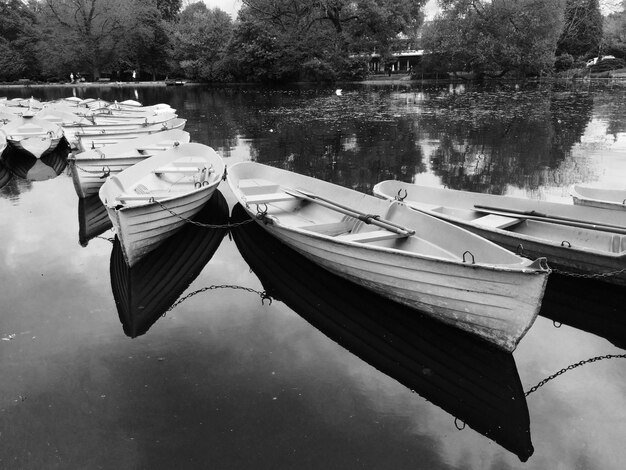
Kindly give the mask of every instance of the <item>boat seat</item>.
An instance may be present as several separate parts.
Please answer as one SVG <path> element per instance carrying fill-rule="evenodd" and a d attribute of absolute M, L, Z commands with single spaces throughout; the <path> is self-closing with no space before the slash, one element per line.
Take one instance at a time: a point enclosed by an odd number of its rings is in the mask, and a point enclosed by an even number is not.
<path fill-rule="evenodd" d="M 350 221 L 333 222 L 333 223 L 316 224 L 296 227 L 299 229 L 305 230 L 325 235 L 332 236 L 337 236 L 343 234 L 350 231 L 353 227 L 355 223 L 354 219 Z"/>
<path fill-rule="evenodd" d="M 367 242 L 372 242 L 386 240 L 390 239 L 405 238 L 408 236 L 385 230 L 376 230 L 372 231 L 353 233 L 343 235 L 339 235 L 335 238 L 339 240 L 345 241 L 366 243 Z"/>
<path fill-rule="evenodd" d="M 170 167 L 163 167 L 152 170 L 152 173 L 156 174 L 167 173 L 177 173 L 194 174 L 202 171 L 202 168 L 196 167 L 177 167 L 174 166 Z"/>
<path fill-rule="evenodd" d="M 274 192 L 276 193 L 263 194 L 259 194 L 245 197 L 247 204 L 262 204 L 276 202 L 281 202 L 290 201 L 296 199 L 295 197 L 289 194 L 281 192 Z"/>
<path fill-rule="evenodd" d="M 239 181 L 238 186 L 240 190 L 244 195 L 249 196 L 265 194 L 271 194 L 280 191 L 280 185 L 273 182 L 261 179 L 243 179 Z"/>
<path fill-rule="evenodd" d="M 520 219 L 504 216 L 493 214 L 488 214 L 490 215 L 483 216 L 477 219 L 472 220 L 471 222 L 484 227 L 491 228 L 503 229 L 516 224 L 520 222 Z"/>

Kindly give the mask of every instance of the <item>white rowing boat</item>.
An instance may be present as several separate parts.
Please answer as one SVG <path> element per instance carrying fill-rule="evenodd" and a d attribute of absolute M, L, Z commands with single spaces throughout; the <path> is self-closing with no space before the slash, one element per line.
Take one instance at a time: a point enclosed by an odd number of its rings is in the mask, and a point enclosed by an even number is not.
<path fill-rule="evenodd" d="M 125 140 L 134 139 L 150 134 L 152 134 L 166 130 L 179 129 L 183 130 L 186 124 L 186 119 L 175 118 L 161 123 L 148 125 L 146 126 L 128 127 L 120 129 L 102 130 L 98 132 L 91 132 L 91 129 L 86 129 L 82 132 L 76 134 L 77 139 L 76 146 L 78 150 L 82 152 L 110 145 L 116 144 Z"/>
<path fill-rule="evenodd" d="M 606 188 L 601 188 L 589 185 L 573 185 L 569 191 L 573 199 L 574 204 L 584 206 L 595 207 L 605 209 L 609 209 L 626 210 L 626 189 Z"/>
<path fill-rule="evenodd" d="M 151 156 L 180 144 L 189 143 L 190 139 L 189 133 L 178 129 L 162 131 L 132 139 L 123 140 L 117 144 L 109 145 L 73 155 L 69 159 L 73 182 L 77 195 L 82 198 L 98 193 L 107 176 L 116 174 L 137 163 Z"/>
<path fill-rule="evenodd" d="M 228 171 L 228 182 L 237 199 L 267 231 L 324 268 L 393 300 L 418 309 L 442 321 L 474 334 L 507 351 L 512 351 L 533 323 L 539 310 L 549 271 L 543 260 L 530 261 L 456 226 L 413 210 L 397 202 L 392 203 L 326 182 L 287 171 L 251 162 L 234 164 Z"/>
<path fill-rule="evenodd" d="M 378 183 L 373 190 L 377 196 L 391 200 L 397 196 L 401 197 L 404 203 L 417 210 L 458 225 L 513 251 L 532 257 L 546 257 L 550 266 L 566 272 L 595 277 L 605 282 L 626 285 L 626 212 L 612 211 L 602 209 L 518 198 L 423 186 L 389 180 Z"/>
<path fill-rule="evenodd" d="M 109 176 L 100 189 L 99 196 L 106 208 L 121 244 L 126 262 L 131 267 L 143 256 L 157 247 L 196 214 L 211 197 L 223 177 L 225 166 L 221 157 L 210 147 L 197 143 L 189 143 L 177 146 L 137 163 L 116 175 Z"/>
<path fill-rule="evenodd" d="M 13 146 L 18 152 L 23 152 L 36 158 L 40 158 L 44 154 L 54 151 L 60 143 L 64 137 L 63 129 L 58 125 L 43 119 L 39 119 L 30 114 L 24 114 L 15 118 L 0 128 L 6 137 L 7 142 L 7 146 Z"/>

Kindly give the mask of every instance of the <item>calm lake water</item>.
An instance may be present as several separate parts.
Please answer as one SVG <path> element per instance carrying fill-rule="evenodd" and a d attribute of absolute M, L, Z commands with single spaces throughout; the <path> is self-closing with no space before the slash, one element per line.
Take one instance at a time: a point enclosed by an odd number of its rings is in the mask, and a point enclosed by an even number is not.
<path fill-rule="evenodd" d="M 626 458 L 626 337 L 624 290 L 573 278 L 551 278 L 539 318 L 511 356 L 324 273 L 246 223 L 231 233 L 190 226 L 131 271 L 126 268 L 96 200 L 79 201 L 66 170 L 53 178 L 49 167 L 42 167 L 25 178 L 11 177 L 0 190 L 0 292 L 0 469 L 172 469 L 622 469 Z M 570 203 L 567 186 L 580 181 L 623 187 L 626 170 L 626 87 L 583 84 L 473 87 L 417 84 L 409 85 L 353 85 L 340 90 L 321 88 L 284 89 L 179 87 L 95 88 L 5 88 L 0 95 L 48 100 L 70 96 L 112 100 L 137 99 L 146 105 L 167 102 L 185 119 L 192 140 L 213 146 L 230 164 L 250 159 L 326 179 L 367 193 L 381 179 L 396 178 L 417 183 Z M 226 183 L 201 216 L 210 223 L 242 220 Z M 533 386 L 573 364 L 607 355 L 613 356 L 572 368 L 537 389 Z"/>

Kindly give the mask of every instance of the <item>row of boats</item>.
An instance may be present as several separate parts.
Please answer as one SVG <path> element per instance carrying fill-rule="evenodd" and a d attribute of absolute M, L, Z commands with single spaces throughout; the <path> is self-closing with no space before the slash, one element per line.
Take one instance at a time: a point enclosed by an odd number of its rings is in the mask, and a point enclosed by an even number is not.
<path fill-rule="evenodd" d="M 253 162 L 238 163 L 227 168 L 223 160 L 210 146 L 189 142 L 189 134 L 180 129 L 162 129 L 151 134 L 126 137 L 113 130 L 109 140 L 92 149 L 74 152 L 70 161 L 75 189 L 82 199 L 97 192 L 118 237 L 125 262 L 131 268 L 181 228 L 207 204 L 224 178 L 242 208 L 267 232 L 328 271 L 394 301 L 420 311 L 488 341 L 511 353 L 532 325 L 540 309 L 550 271 L 595 278 L 623 286 L 626 282 L 625 249 L 626 211 L 573 204 L 562 204 L 426 187 L 395 181 L 384 181 L 376 185 L 371 196 L 321 180 Z M 166 104 L 146 108 L 137 103 L 97 103 L 77 104 L 77 108 L 99 109 L 99 114 L 122 120 L 137 115 L 176 115 Z"/>
<path fill-rule="evenodd" d="M 623 348 L 621 309 L 626 281 L 624 258 L 626 221 L 622 205 L 606 206 L 607 195 L 578 185 L 574 204 L 561 204 L 419 186 L 397 181 L 382 181 L 368 195 L 300 174 L 252 162 L 237 163 L 227 168 L 222 158 L 208 146 L 192 142 L 183 125 L 151 132 L 103 130 L 104 139 L 79 148 L 80 134 L 68 132 L 67 147 L 74 149 L 68 161 L 78 199 L 82 244 L 113 226 L 116 233 L 110 260 L 111 283 L 118 313 L 127 336 L 143 335 L 170 308 L 210 260 L 229 229 L 242 256 L 261 281 L 267 294 L 286 303 L 297 313 L 346 348 L 526 461 L 533 452 L 526 399 L 511 353 L 539 315 L 602 335 Z M 34 156 L 26 144 L 19 149 L 6 138 L 11 151 L 2 153 L 2 161 L 59 155 L 58 150 Z M 75 102 L 77 111 L 117 109 L 121 103 Z M 116 114 L 121 119 L 157 111 L 153 108 L 126 103 L 134 109 Z M 218 188 L 222 180 L 238 201 L 230 215 L 226 200 Z M 567 284 L 552 271 L 576 275 Z M 31 99 L 21 108 L 37 109 Z"/>
<path fill-rule="evenodd" d="M 231 210 L 219 189 L 193 219 L 196 224 L 187 224 L 130 268 L 125 261 L 119 239 L 113 240 L 110 259 L 110 279 L 120 321 L 126 335 L 136 337 L 144 334 L 187 297 L 196 294 L 213 297 L 218 289 L 238 286 L 206 286 L 180 297 L 203 269 L 211 269 L 210 262 L 229 230 L 241 255 L 262 284 L 263 297 L 281 301 L 321 332 L 358 357 L 450 414 L 458 425 L 467 425 L 525 461 L 533 454 L 527 399 L 513 355 L 406 306 L 387 300 L 364 287 L 333 274 L 273 237 L 260 224 L 250 223 L 250 216 L 241 204 L 235 204 Z M 539 314 L 546 318 L 605 338 L 620 348 L 625 346 L 623 307 L 626 291 L 618 287 L 581 279 L 557 278 L 550 279 Z M 98 223 L 107 218 L 97 196 L 80 200 L 84 236 L 95 236 Z M 555 336 L 563 330 L 555 329 Z"/>

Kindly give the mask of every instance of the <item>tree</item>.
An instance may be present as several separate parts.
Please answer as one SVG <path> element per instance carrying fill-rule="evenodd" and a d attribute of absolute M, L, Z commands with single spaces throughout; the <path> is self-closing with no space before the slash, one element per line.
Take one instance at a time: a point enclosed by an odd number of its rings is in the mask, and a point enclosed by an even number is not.
<path fill-rule="evenodd" d="M 539 74 L 552 69 L 557 41 L 562 25 L 564 0 L 494 0 L 490 1 L 474 0 L 443 0 L 439 3 L 443 9 L 441 14 L 423 30 L 423 47 L 429 54 L 429 58 L 426 62 L 435 68 L 444 71 L 465 71 L 483 75 L 501 76 L 508 73 L 512 73 L 523 76 Z"/>
<path fill-rule="evenodd" d="M 231 50 L 242 63 L 246 76 L 259 78 L 289 80 L 305 78 L 317 68 L 320 76 L 326 75 L 332 80 L 348 68 L 348 58 L 351 53 L 378 51 L 388 55 L 400 33 L 414 33 L 423 18 L 420 10 L 425 0 L 319 0 L 315 1 L 297 0 L 242 0 L 243 5 Z"/>
<path fill-rule="evenodd" d="M 575 57 L 590 55 L 597 55 L 601 52 L 601 48 L 603 31 L 603 19 L 600 11 L 599 0 L 567 0 L 565 10 L 565 18 L 563 28 L 558 44 L 558 53 L 568 53 Z"/>
<path fill-rule="evenodd" d="M 202 2 L 197 2 L 187 6 L 180 14 L 177 23 L 172 26 L 174 41 L 174 55 L 180 67 L 188 78 L 212 81 L 224 79 L 223 62 L 225 58 L 226 48 L 232 34 L 233 24 L 229 14 L 218 8 L 210 9 Z"/>
<path fill-rule="evenodd" d="M 18 0 L 1 0 L 0 5 L 0 80 L 10 81 L 22 78 L 33 78 L 39 75 L 39 65 L 36 52 L 38 39 L 36 31 L 36 18 L 32 11 L 22 2 Z"/>
<path fill-rule="evenodd" d="M 128 69 L 149 70 L 152 75 L 152 79 L 156 80 L 158 74 L 166 75 L 168 71 L 168 62 L 171 46 L 166 22 L 162 18 L 161 10 L 158 6 L 160 0 L 134 0 L 130 6 L 135 24 L 125 36 L 123 54 L 120 60 L 121 67 Z"/>
<path fill-rule="evenodd" d="M 46 37 L 43 43 L 42 54 L 48 57 L 65 57 L 77 68 L 85 68 L 92 74 L 95 81 L 99 78 L 102 71 L 112 64 L 116 63 L 119 46 L 125 34 L 131 26 L 133 19 L 130 13 L 129 2 L 124 0 L 45 0 L 42 16 L 42 21 L 47 21 Z"/>

